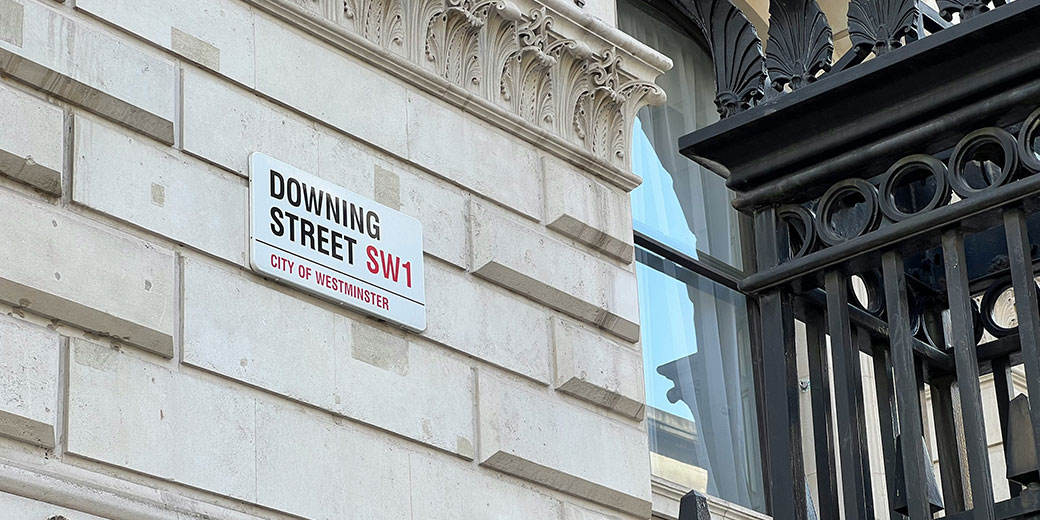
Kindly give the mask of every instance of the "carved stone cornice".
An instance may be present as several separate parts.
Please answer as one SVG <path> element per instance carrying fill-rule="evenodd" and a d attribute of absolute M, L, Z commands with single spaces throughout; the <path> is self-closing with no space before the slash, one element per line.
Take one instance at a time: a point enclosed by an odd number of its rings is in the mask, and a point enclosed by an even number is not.
<path fill-rule="evenodd" d="M 630 171 L 629 154 L 633 118 L 642 106 L 664 103 L 665 93 L 652 82 L 672 65 L 670 60 L 629 36 L 580 10 L 568 0 L 247 0 L 253 4 L 394 75 L 481 118 L 585 168 L 623 189 L 631 190 L 642 181 Z"/>

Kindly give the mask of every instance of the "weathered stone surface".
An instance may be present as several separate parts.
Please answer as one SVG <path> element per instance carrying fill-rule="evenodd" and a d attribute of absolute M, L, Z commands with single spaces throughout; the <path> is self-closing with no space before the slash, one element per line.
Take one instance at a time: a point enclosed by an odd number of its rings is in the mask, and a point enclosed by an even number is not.
<path fill-rule="evenodd" d="M 422 223 L 424 252 L 463 268 L 468 262 L 467 198 L 460 190 L 434 181 L 427 175 L 381 154 L 349 137 L 331 132 L 322 132 L 319 138 L 319 147 L 317 175 L 343 187 L 414 217 Z"/>
<path fill-rule="evenodd" d="M 471 206 L 471 227 L 472 267 L 475 274 L 573 316 L 597 325 L 631 342 L 639 340 L 638 299 L 636 295 L 636 277 L 634 273 L 588 254 L 541 233 L 532 226 L 522 224 L 502 211 L 475 200 Z"/>
<path fill-rule="evenodd" d="M 468 213 L 468 200 L 460 191 L 444 187 L 426 178 L 421 174 L 399 172 L 401 211 L 416 218 L 423 224 L 423 248 L 426 253 L 464 269 L 468 259 L 468 231 L 467 227 Z"/>
<path fill-rule="evenodd" d="M 593 511 L 568 503 L 564 503 L 562 519 L 565 520 L 619 520 L 616 516 L 604 514 L 604 513 Z"/>
<path fill-rule="evenodd" d="M 253 11 L 244 3 L 225 0 L 83 0 L 76 2 L 76 8 L 105 20 L 149 41 L 250 87 L 254 83 L 253 62 Z"/>
<path fill-rule="evenodd" d="M 40 2 L 31 1 L 23 3 L 22 41 L 20 45 L 0 39 L 0 71 L 45 91 L 127 125 L 167 143 L 173 143 L 173 133 L 175 78 L 173 65 L 171 61 L 123 42 L 93 27 L 62 15 Z"/>
<path fill-rule="evenodd" d="M 316 412 L 303 411 L 291 405 L 257 402 L 257 493 L 259 502 L 268 507 L 317 520 L 338 520 L 348 518 L 372 518 L 403 519 L 410 518 L 408 453 L 385 437 L 321 415 Z"/>
<path fill-rule="evenodd" d="M 0 225 L 0 300 L 30 309 L 34 312 L 81 326 L 88 330 L 168 356 L 172 355 L 172 338 L 176 303 L 174 285 L 175 260 L 171 252 L 57 209 L 6 191 L 0 191 L 0 222 L 15 222 L 19 225 Z"/>
<path fill-rule="evenodd" d="M 560 515 L 560 501 L 528 486 L 505 481 L 490 471 L 475 470 L 467 464 L 446 458 L 412 453 L 410 459 L 412 518 L 428 520 L 557 520 Z"/>
<path fill-rule="evenodd" d="M 43 100 L 18 90 L 4 83 L 0 83 L 0 105 L 3 111 L 5 123 L 0 126 L 0 173 L 25 183 L 33 187 L 54 195 L 60 195 L 63 155 L 64 116 L 61 109 Z"/>
<path fill-rule="evenodd" d="M 545 168 L 545 195 L 546 205 L 545 222 L 548 227 L 598 249 L 625 262 L 631 262 L 633 258 L 631 205 L 628 194 L 619 189 L 607 186 L 579 173 L 572 166 L 547 156 L 544 160 Z"/>
<path fill-rule="evenodd" d="M 187 258 L 184 267 L 184 362 L 343 415 L 468 458 L 473 458 L 473 425 L 474 377 L 470 368 L 429 346 L 408 341 L 403 334 L 371 326 L 257 283 L 252 277 Z"/>
<path fill-rule="evenodd" d="M 641 419 L 644 412 L 644 396 L 642 360 L 639 351 L 557 318 L 553 322 L 556 366 L 555 383 L 558 390 L 607 408 L 635 419 Z"/>
<path fill-rule="evenodd" d="M 473 424 L 473 408 L 476 379 L 471 368 L 437 351 L 438 347 L 411 342 L 395 334 L 355 321 L 349 355 L 336 355 L 336 411 L 345 415 L 470 459 L 475 456 Z"/>
<path fill-rule="evenodd" d="M 107 520 L 107 519 L 56 506 L 43 502 L 34 500 L 11 494 L 0 492 L 0 511 L 13 520 Z"/>
<path fill-rule="evenodd" d="M 345 317 L 260 284 L 243 273 L 190 258 L 184 258 L 184 343 L 183 362 L 218 373 L 305 402 L 327 409 L 332 409 L 335 380 L 335 350 L 348 348 L 350 338 L 349 320 Z"/>
<path fill-rule="evenodd" d="M 70 453 L 232 497 L 256 501 L 256 447 L 254 399 L 241 390 L 147 362 L 95 343 L 72 338 L 69 374 L 68 449 Z"/>
<path fill-rule="evenodd" d="M 424 335 L 435 341 L 498 366 L 546 384 L 550 381 L 550 354 L 551 350 L 549 324 L 546 313 L 516 298 L 501 293 L 462 272 L 435 262 L 425 263 L 428 325 Z"/>
<path fill-rule="evenodd" d="M 59 355 L 59 334 L 29 323 L 0 315 L 0 434 L 45 447 L 53 447 L 55 443 L 55 423 L 57 415 Z"/>
<path fill-rule="evenodd" d="M 246 218 L 248 211 L 248 187 L 246 181 L 168 148 L 160 147 L 111 125 L 76 115 L 73 190 L 73 201 L 240 265 L 248 265 Z"/>
<path fill-rule="evenodd" d="M 400 83 L 336 49 L 264 16 L 255 18 L 256 44 L 256 89 L 261 92 L 346 133 L 373 144 L 395 154 L 404 155 L 406 148 L 406 90 Z"/>
<path fill-rule="evenodd" d="M 514 136 L 510 136 L 446 104 L 418 93 L 408 93 L 408 159 L 455 183 L 537 220 L 543 212 L 542 191 L 542 170 L 539 158 L 533 147 Z"/>
<path fill-rule="evenodd" d="M 528 389 L 481 371 L 478 384 L 479 450 L 478 461 L 483 465 L 644 518 L 650 516 L 651 498 L 647 436 L 642 429 L 620 423 L 590 411 L 563 403 L 546 394 Z"/>
<path fill-rule="evenodd" d="M 248 158 L 250 153 L 259 151 L 309 172 L 316 171 L 317 162 L 318 132 L 312 123 L 248 92 L 197 70 L 185 69 L 183 73 L 183 148 L 187 152 L 248 177 Z"/>

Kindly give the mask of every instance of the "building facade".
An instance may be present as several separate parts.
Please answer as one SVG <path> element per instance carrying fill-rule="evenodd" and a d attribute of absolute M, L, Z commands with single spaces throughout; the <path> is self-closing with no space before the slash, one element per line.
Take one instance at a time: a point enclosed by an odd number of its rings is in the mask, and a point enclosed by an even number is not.
<path fill-rule="evenodd" d="M 512 2 L 284 0 L 112 1 L 0 0 L 0 281 L 0 518 L 7 519 L 487 518 L 546 519 L 649 518 L 652 502 L 640 354 L 638 301 L 628 193 L 640 183 L 629 166 L 631 121 L 641 107 L 665 100 L 655 81 L 670 60 L 613 27 L 612 3 Z M 426 328 L 413 333 L 258 274 L 250 265 L 249 157 L 257 151 L 421 222 Z"/>
<path fill-rule="evenodd" d="M 756 304 L 740 285 L 755 269 L 752 221 L 736 210 L 726 180 L 679 154 L 678 139 L 721 119 L 714 45 L 677 0 L 0 0 L 0 520 L 397 519 L 677 520 L 682 497 L 692 490 L 705 496 L 713 519 L 769 519 L 771 496 Z M 256 261 L 257 154 L 422 227 L 416 273 L 424 326 L 402 325 L 370 307 L 280 277 Z M 753 35 L 769 35 L 769 2 L 713 2 L 731 9 Z M 819 2 L 831 25 L 835 60 L 853 46 L 845 23 L 848 1 Z M 808 340 L 802 322 L 796 341 L 804 428 L 812 428 Z M 868 450 L 878 512 L 887 506 L 883 446 L 873 437 Z M 986 409 L 994 482 L 1002 482 L 1002 439 L 992 398 Z M 819 473 L 809 436 L 802 438 L 807 496 L 819 498 Z M 881 424 L 868 356 L 861 380 L 870 428 Z M 940 474 L 934 423 L 924 423 L 926 445 Z M 385 311 L 399 304 L 388 291 Z"/>

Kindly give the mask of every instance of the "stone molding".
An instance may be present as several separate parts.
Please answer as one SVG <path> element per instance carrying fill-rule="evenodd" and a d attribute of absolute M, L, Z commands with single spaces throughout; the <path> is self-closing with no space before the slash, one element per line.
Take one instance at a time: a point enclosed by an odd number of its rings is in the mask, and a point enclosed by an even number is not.
<path fill-rule="evenodd" d="M 249 2 L 374 65 L 524 139 L 549 150 L 626 190 L 634 189 L 642 180 L 630 171 L 629 154 L 633 118 L 641 107 L 665 102 L 665 92 L 652 81 L 671 66 L 671 60 L 563 0 L 248 0 Z"/>

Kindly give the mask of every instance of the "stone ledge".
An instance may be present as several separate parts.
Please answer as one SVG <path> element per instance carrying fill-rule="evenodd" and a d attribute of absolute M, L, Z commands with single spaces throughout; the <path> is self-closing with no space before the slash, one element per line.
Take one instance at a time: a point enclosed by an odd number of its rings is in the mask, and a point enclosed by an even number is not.
<path fill-rule="evenodd" d="M 0 189 L 0 222 L 20 222 L 18 226 L 0 226 L 0 263 L 0 300 L 45 316 L 80 326 L 91 332 L 168 357 L 173 355 L 174 310 L 176 299 L 174 287 L 175 259 L 171 251 L 61 210 Z M 47 258 L 45 263 L 23 262 L 23 258 Z"/>
<path fill-rule="evenodd" d="M 636 295 L 636 275 L 630 271 L 571 246 L 511 217 L 505 211 L 473 199 L 471 203 L 471 267 L 474 274 L 543 304 L 600 327 L 632 343 L 639 340 L 639 314 Z M 559 265 L 569 266 L 566 270 L 555 269 Z"/>
<path fill-rule="evenodd" d="M 64 115 L 61 108 L 0 82 L 0 101 L 6 120 L 0 128 L 0 173 L 52 195 L 61 195 L 61 180 L 63 164 Z"/>
<path fill-rule="evenodd" d="M 55 447 L 55 425 L 57 420 L 58 384 L 60 337 L 55 331 L 46 329 L 33 324 L 5 316 L 0 316 L 0 434 L 46 448 Z"/>
<path fill-rule="evenodd" d="M 51 9 L 38 2 L 33 1 L 24 3 L 22 38 L 15 44 L 0 40 L 0 72 L 43 91 L 88 109 L 168 144 L 174 142 L 174 70 L 172 61 L 139 50 L 103 32 Z M 128 81 L 131 76 L 138 81 Z"/>
<path fill-rule="evenodd" d="M 647 443 L 648 438 L 644 430 L 565 403 L 548 394 L 537 392 L 481 371 L 478 378 L 479 461 L 482 465 L 643 518 L 649 517 L 651 509 L 650 472 Z"/>

